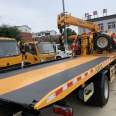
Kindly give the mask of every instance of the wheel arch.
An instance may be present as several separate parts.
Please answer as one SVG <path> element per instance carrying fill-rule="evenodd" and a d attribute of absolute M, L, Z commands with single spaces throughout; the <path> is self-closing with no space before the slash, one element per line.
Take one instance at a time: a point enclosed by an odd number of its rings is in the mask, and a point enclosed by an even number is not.
<path fill-rule="evenodd" d="M 110 81 L 110 73 L 108 69 L 103 69 L 105 70 L 100 71 L 99 75 L 103 78 L 107 76 L 109 81 Z"/>

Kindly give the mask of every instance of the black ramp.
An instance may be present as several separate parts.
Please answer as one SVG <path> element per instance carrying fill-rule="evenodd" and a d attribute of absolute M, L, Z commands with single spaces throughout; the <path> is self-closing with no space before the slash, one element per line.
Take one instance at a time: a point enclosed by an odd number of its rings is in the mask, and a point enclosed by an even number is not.
<path fill-rule="evenodd" d="M 101 57 L 99 58 L 98 58 L 89 62 L 78 66 L 62 72 L 45 79 L 37 82 L 30 85 L 17 90 L 0 96 L 0 99 L 2 99 L 14 102 L 21 104 L 25 104 L 29 105 L 33 103 L 32 102 L 33 100 L 40 101 L 42 98 L 43 97 L 47 94 L 52 90 L 63 84 L 69 80 L 74 78 L 74 77 L 79 75 L 80 74 L 97 65 L 98 64 L 99 64 L 109 58 L 105 57 Z"/>
<path fill-rule="evenodd" d="M 23 68 L 23 70 L 21 69 L 19 69 L 11 71 L 7 71 L 4 73 L 3 71 L 3 74 L 1 70 L 0 74 L 0 79 L 5 78 L 10 78 L 11 77 L 12 79 L 12 76 L 22 73 L 28 72 L 34 70 L 42 68 L 47 67 L 54 65 L 61 64 L 59 63 L 64 63 L 73 59 L 69 58 L 67 59 L 65 59 L 57 61 L 49 62 L 41 64 L 36 64 L 38 65 L 35 64 L 26 68 Z M 78 59 L 78 58 L 77 57 L 77 59 Z"/>

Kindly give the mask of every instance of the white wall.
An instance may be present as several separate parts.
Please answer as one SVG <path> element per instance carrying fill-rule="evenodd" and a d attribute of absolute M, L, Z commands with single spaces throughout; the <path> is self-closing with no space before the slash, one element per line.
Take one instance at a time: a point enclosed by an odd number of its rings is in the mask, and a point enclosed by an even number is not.
<path fill-rule="evenodd" d="M 103 23 L 104 25 L 104 31 L 102 32 L 104 32 L 108 31 L 106 32 L 110 31 L 114 33 L 116 33 L 116 18 L 114 18 L 112 19 L 100 21 L 95 22 L 98 24 Z M 108 30 L 108 23 L 110 22 L 115 22 L 115 29 L 112 29 Z M 81 34 L 84 32 L 87 32 L 88 34 L 89 30 L 87 29 L 80 28 L 78 30 L 80 35 Z"/>

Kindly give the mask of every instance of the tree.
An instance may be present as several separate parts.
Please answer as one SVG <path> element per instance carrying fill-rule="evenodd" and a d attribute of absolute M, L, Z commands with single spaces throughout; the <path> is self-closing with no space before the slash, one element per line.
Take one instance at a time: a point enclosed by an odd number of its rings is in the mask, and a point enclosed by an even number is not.
<path fill-rule="evenodd" d="M 69 28 L 67 28 L 67 36 L 76 35 L 77 35 L 75 31 Z"/>
<path fill-rule="evenodd" d="M 73 35 L 77 35 L 77 33 L 73 30 L 69 28 L 67 28 L 67 34 L 68 44 L 71 45 L 73 41 L 74 40 L 69 38 Z"/>
<path fill-rule="evenodd" d="M 6 26 L 8 25 L 3 25 L 1 26 L 0 27 L 0 37 L 7 37 L 14 38 L 18 41 L 20 41 L 20 32 L 16 27 Z"/>

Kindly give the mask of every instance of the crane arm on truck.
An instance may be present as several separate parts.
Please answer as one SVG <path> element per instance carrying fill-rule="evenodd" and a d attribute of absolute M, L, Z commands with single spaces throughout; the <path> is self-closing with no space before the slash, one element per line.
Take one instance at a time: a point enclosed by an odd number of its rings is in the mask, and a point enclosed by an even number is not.
<path fill-rule="evenodd" d="M 64 28 L 65 25 L 70 26 L 70 25 L 77 26 L 84 28 L 86 28 L 94 32 L 100 32 L 99 26 L 97 24 L 87 21 L 83 20 L 79 18 L 77 18 L 68 14 L 65 14 L 63 13 L 59 15 L 58 16 L 57 24 L 58 22 L 57 26 L 58 24 L 58 29 L 60 29 Z"/>
<path fill-rule="evenodd" d="M 101 33 L 98 25 L 94 23 L 80 19 L 72 16 L 66 13 L 60 13 L 62 14 L 58 15 L 57 24 L 59 30 L 62 35 L 64 31 L 62 30 L 67 26 L 77 26 L 82 28 L 89 29 L 91 32 L 87 34 L 88 33 L 83 33 L 81 36 L 81 54 L 84 55 L 93 53 L 93 51 L 107 51 L 111 49 L 109 48 L 112 48 L 111 36 L 110 36 L 107 34 L 105 34 Z"/>

